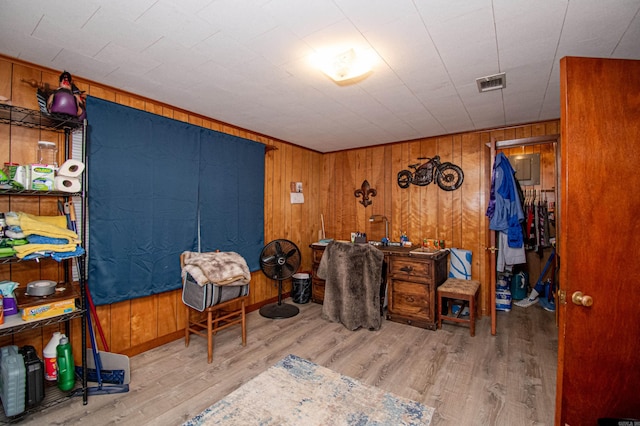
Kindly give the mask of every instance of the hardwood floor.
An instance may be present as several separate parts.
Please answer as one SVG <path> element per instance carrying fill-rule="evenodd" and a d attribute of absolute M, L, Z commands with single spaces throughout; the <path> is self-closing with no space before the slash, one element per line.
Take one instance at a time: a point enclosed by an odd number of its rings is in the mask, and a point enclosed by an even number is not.
<path fill-rule="evenodd" d="M 131 384 L 129 393 L 90 396 L 88 405 L 84 406 L 79 398 L 30 416 L 20 424 L 88 425 L 175 425 L 184 422 L 269 367 L 288 354 L 292 353 L 343 374 L 401 396 L 413 399 L 435 408 L 434 425 L 552 425 L 554 416 L 557 353 L 557 331 L 554 314 L 544 311 L 537 305 L 524 309 L 515 307 L 510 313 L 498 313 L 498 336 L 490 336 L 490 319 L 484 316 L 477 324 L 476 337 L 470 337 L 468 327 L 448 323 L 435 332 L 384 320 L 380 331 L 349 331 L 340 324 L 328 323 L 321 318 L 321 305 L 312 303 L 299 306 L 302 313 L 291 319 L 272 320 L 261 317 L 257 311 L 249 313 L 247 347 L 241 347 L 240 326 L 221 331 L 214 339 L 214 358 L 212 364 L 207 364 L 206 343 L 203 338 L 192 336 L 190 346 L 185 348 L 183 338 L 131 358 Z"/>

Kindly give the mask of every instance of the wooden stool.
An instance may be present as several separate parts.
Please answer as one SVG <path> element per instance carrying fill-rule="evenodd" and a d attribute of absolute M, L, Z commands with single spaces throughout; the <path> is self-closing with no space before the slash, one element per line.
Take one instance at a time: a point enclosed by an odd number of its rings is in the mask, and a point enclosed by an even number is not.
<path fill-rule="evenodd" d="M 191 319 L 191 311 L 196 311 L 188 306 L 186 308 L 185 346 L 189 347 L 190 334 L 193 333 L 207 338 L 208 358 L 207 356 L 208 363 L 212 363 L 213 351 L 213 337 L 218 331 L 236 324 L 241 324 L 242 328 L 242 346 L 246 346 L 246 320 L 245 303 L 248 299 L 248 296 L 243 296 L 206 308 L 205 311 L 207 315 L 205 319 Z M 237 305 L 232 309 L 226 309 L 235 304 Z"/>
<path fill-rule="evenodd" d="M 449 278 L 437 289 L 438 297 L 438 328 L 442 327 L 442 320 L 445 320 L 460 323 L 468 323 L 470 326 L 470 335 L 475 336 L 476 305 L 477 295 L 480 285 L 479 281 Z M 469 318 L 467 319 L 460 317 L 465 306 L 469 306 Z M 450 313 L 450 303 L 459 306 L 459 311 L 454 315 Z M 445 314 L 442 314 L 443 298 L 446 304 Z"/>
<path fill-rule="evenodd" d="M 212 302 L 211 306 L 201 309 L 195 309 L 186 303 L 183 295 L 183 302 L 185 302 L 186 313 L 185 317 L 186 321 L 185 326 L 185 346 L 188 347 L 190 340 L 190 334 L 195 334 L 207 338 L 208 363 L 212 363 L 213 353 L 213 337 L 218 331 L 237 324 L 241 324 L 242 330 L 242 346 L 246 346 L 246 311 L 245 306 L 249 298 L 248 293 L 248 284 L 243 285 L 247 287 L 246 291 L 239 291 L 235 290 L 226 294 L 224 292 L 225 287 L 228 289 L 236 286 L 220 286 L 209 284 L 207 285 L 211 291 L 210 298 Z M 182 269 L 184 266 L 184 252 L 180 257 L 180 263 Z M 203 318 L 201 312 L 206 312 L 206 318 Z"/>

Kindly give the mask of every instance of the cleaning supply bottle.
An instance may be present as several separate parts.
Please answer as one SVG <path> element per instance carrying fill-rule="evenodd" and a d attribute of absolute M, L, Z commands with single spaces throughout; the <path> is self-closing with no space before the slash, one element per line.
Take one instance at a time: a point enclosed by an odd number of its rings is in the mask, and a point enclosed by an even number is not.
<path fill-rule="evenodd" d="M 57 368 L 56 364 L 57 358 L 57 353 L 56 349 L 59 343 L 61 336 L 61 332 L 54 332 L 51 339 L 48 343 L 43 350 L 43 354 L 45 370 L 45 379 L 49 381 L 57 381 Z"/>
<path fill-rule="evenodd" d="M 74 362 L 71 345 L 68 338 L 63 334 L 62 334 L 58 345 L 56 349 L 57 355 L 57 362 L 58 370 L 57 381 L 59 389 L 63 391 L 68 391 L 72 390 L 75 384 L 75 373 Z"/>
<path fill-rule="evenodd" d="M 25 374 L 25 365 L 22 357 L 18 352 L 18 347 L 14 345 L 0 347 L 0 398 L 6 416 L 13 416 L 22 413 L 25 409 L 25 389 L 26 385 Z"/>

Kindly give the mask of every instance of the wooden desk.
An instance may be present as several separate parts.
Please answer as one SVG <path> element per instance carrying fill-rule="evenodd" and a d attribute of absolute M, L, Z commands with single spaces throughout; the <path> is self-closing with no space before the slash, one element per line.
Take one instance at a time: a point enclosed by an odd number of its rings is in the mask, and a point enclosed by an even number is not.
<path fill-rule="evenodd" d="M 387 279 L 386 283 L 388 299 L 387 320 L 404 323 L 418 327 L 435 330 L 437 325 L 436 288 L 446 280 L 448 267 L 447 262 L 449 251 L 444 250 L 431 254 L 415 254 L 409 253 L 415 248 L 377 246 L 385 255 L 384 267 Z M 312 254 L 312 302 L 323 304 L 325 282 L 317 276 L 317 270 L 324 252 L 325 246 L 318 244 L 311 244 Z"/>

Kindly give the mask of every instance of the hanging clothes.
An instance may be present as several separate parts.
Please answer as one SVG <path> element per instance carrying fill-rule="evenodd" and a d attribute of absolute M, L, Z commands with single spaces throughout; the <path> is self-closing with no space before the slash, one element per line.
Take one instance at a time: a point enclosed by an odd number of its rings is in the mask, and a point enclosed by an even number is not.
<path fill-rule="evenodd" d="M 534 201 L 528 200 L 525 206 L 525 212 L 527 220 L 526 225 L 526 233 L 527 237 L 526 242 L 526 250 L 531 250 L 535 249 L 536 245 L 536 234 L 535 209 Z"/>
<path fill-rule="evenodd" d="M 505 269 L 510 270 L 513 265 L 526 262 L 526 256 L 524 252 L 524 237 L 522 227 L 522 223 L 525 217 L 519 192 L 518 184 L 515 178 L 515 171 L 504 153 L 498 153 L 496 157 L 493 168 L 490 200 L 486 214 L 490 219 L 490 230 L 499 231 L 499 246 L 497 267 L 499 272 L 503 272 Z"/>
<path fill-rule="evenodd" d="M 551 222 L 554 216 L 554 211 L 549 209 L 546 199 L 540 200 L 537 196 L 537 191 L 533 190 L 532 195 L 525 199 L 524 208 L 526 223 L 524 224 L 525 232 L 525 249 L 536 252 L 543 257 L 543 249 L 548 248 L 552 246 L 552 239 L 554 236 L 551 231 Z"/>
<path fill-rule="evenodd" d="M 510 247 L 508 243 L 508 237 L 505 232 L 499 231 L 499 248 L 496 260 L 496 268 L 498 272 L 512 271 L 514 265 L 523 264 L 527 262 L 524 246 L 517 248 Z"/>
<path fill-rule="evenodd" d="M 548 204 L 547 204 L 546 200 L 538 204 L 539 215 L 538 226 L 539 226 L 538 253 L 543 257 L 543 249 L 551 247 L 552 245 L 549 216 Z"/>

